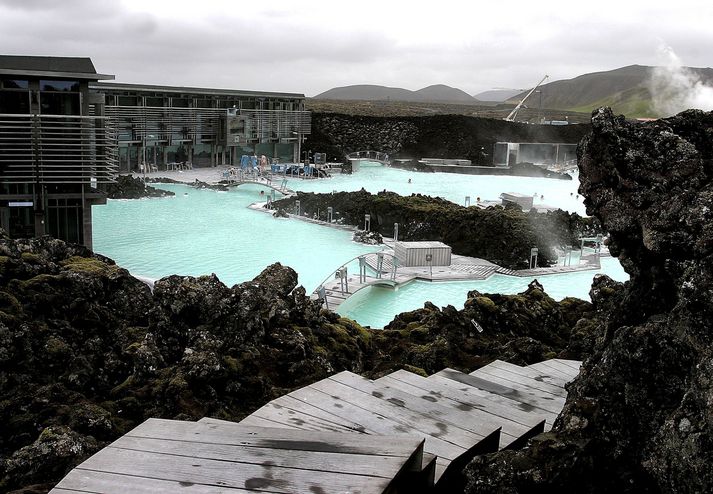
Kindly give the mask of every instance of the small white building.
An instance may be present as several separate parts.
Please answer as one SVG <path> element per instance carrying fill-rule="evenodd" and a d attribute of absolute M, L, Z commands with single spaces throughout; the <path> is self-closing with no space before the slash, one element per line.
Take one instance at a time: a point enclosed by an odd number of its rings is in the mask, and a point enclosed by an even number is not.
<path fill-rule="evenodd" d="M 513 203 L 519 205 L 523 211 L 529 211 L 533 206 L 533 196 L 528 195 L 519 193 L 510 192 L 500 194 L 500 198 L 502 201 L 502 205 L 504 206 L 508 203 Z"/>
<path fill-rule="evenodd" d="M 432 266 L 450 266 L 451 262 L 451 247 L 441 242 L 433 241 L 417 241 L 413 242 L 396 242 L 394 248 L 394 253 L 401 266 L 409 267 Z"/>

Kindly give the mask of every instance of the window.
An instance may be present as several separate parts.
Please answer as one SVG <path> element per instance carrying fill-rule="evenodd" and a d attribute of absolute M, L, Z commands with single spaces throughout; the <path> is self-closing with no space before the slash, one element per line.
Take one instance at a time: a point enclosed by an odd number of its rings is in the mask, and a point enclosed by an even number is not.
<path fill-rule="evenodd" d="M 4 91 L 0 91 L 0 113 L 17 114 L 30 114 L 30 106 L 29 91 Z"/>
<path fill-rule="evenodd" d="M 79 94 L 69 94 L 46 92 L 42 92 L 40 95 L 40 105 L 42 114 L 59 115 L 80 115 L 80 99 Z"/>
<path fill-rule="evenodd" d="M 40 91 L 65 91 L 78 92 L 80 88 L 79 87 L 79 82 L 75 81 L 47 80 L 40 80 Z"/>
<path fill-rule="evenodd" d="M 5 80 L 1 82 L 4 89 L 29 89 L 29 80 Z"/>

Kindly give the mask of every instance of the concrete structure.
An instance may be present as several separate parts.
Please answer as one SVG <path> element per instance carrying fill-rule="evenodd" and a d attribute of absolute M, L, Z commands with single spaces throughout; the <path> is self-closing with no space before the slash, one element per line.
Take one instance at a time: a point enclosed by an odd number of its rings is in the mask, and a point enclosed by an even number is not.
<path fill-rule="evenodd" d="M 98 74 L 89 58 L 0 56 L 0 224 L 13 238 L 38 236 L 46 234 L 72 242 L 92 246 L 91 205 L 105 203 L 105 196 L 100 189 L 103 184 L 113 182 L 117 171 L 116 132 L 111 118 L 105 117 L 103 97 L 91 90 L 89 85 L 101 79 L 113 79 L 113 76 Z"/>

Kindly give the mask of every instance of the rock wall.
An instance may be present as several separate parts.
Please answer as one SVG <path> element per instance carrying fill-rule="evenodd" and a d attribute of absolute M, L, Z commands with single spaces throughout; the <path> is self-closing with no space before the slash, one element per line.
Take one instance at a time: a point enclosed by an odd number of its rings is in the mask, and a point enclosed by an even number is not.
<path fill-rule="evenodd" d="M 312 116 L 312 134 L 307 137 L 302 149 L 328 153 L 328 160 L 341 162 L 348 153 L 361 150 L 374 150 L 388 153 L 391 157 L 414 158 L 432 157 L 437 158 L 470 159 L 474 165 L 492 165 L 492 156 L 494 144 L 499 141 L 526 142 L 555 142 L 576 143 L 590 130 L 589 125 L 583 124 L 560 126 L 514 123 L 496 119 L 469 117 L 461 115 L 438 115 L 427 117 L 375 117 L 315 112 Z"/>
<path fill-rule="evenodd" d="M 601 232 L 598 222 L 559 210 L 547 213 L 523 212 L 516 208 L 491 207 L 484 210 L 476 207 L 464 207 L 443 199 L 420 195 L 402 196 L 392 192 L 369 193 L 363 190 L 355 192 L 340 192 L 329 194 L 319 194 L 298 192 L 296 196 L 275 202 L 275 207 L 294 213 L 294 200 L 300 200 L 301 214 L 326 220 L 328 206 L 334 208 L 333 218 L 363 229 L 365 214 L 370 214 L 371 229 L 389 237 L 393 236 L 394 223 L 399 223 L 399 238 L 406 241 L 427 240 L 439 240 L 452 247 L 453 253 L 483 258 L 505 267 L 515 269 L 527 267 L 531 247 L 539 247 L 538 261 L 541 267 L 556 263 L 557 257 L 552 247 L 578 244 L 579 235 L 592 235 Z"/>
<path fill-rule="evenodd" d="M 597 216 L 611 235 L 610 251 L 618 256 L 631 278 L 623 295 L 589 322 L 603 330 L 592 355 L 585 361 L 579 378 L 570 386 L 567 402 L 551 433 L 536 438 L 528 449 L 518 452 L 504 452 L 477 458 L 468 468 L 468 493 L 503 492 L 713 492 L 713 470 L 709 462 L 713 455 L 713 340 L 711 330 L 713 315 L 713 114 L 690 110 L 670 118 L 644 124 L 627 122 L 602 108 L 592 115 L 592 133 L 579 146 L 581 192 L 585 195 L 588 212 Z"/>

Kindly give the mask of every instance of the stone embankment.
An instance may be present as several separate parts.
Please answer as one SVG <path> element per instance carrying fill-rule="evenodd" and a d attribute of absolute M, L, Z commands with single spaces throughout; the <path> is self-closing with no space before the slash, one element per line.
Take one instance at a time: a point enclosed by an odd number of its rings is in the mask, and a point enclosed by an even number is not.
<path fill-rule="evenodd" d="M 557 262 L 557 256 L 553 248 L 579 244 L 579 236 L 591 236 L 602 232 L 597 221 L 560 210 L 545 213 L 523 212 L 517 208 L 492 207 L 485 209 L 474 207 L 464 207 L 443 199 L 420 195 L 402 196 L 391 192 L 369 193 L 363 189 L 356 192 L 342 192 L 322 194 L 298 192 L 296 196 L 274 202 L 274 207 L 291 213 L 295 210 L 294 201 L 299 200 L 302 214 L 325 220 L 328 206 L 333 208 L 333 219 L 363 229 L 365 214 L 370 214 L 371 229 L 385 236 L 393 236 L 394 223 L 399 223 L 399 239 L 407 241 L 430 240 L 442 241 L 452 247 L 453 253 L 486 259 L 506 268 L 518 269 L 527 267 L 531 247 L 539 248 L 539 265 L 543 267 Z"/>

